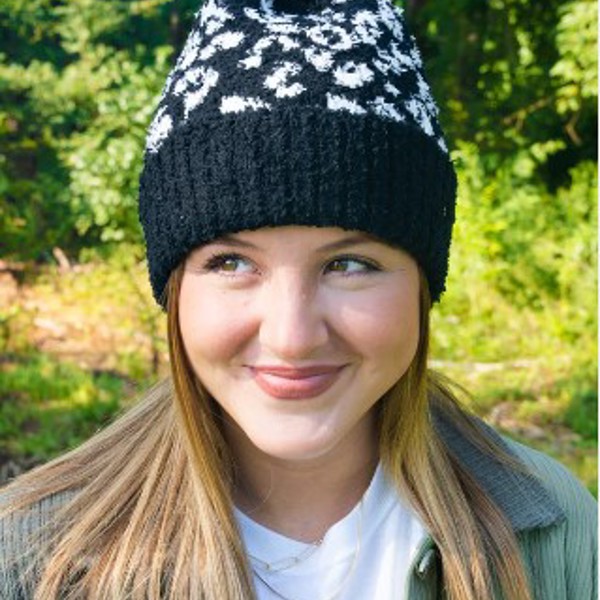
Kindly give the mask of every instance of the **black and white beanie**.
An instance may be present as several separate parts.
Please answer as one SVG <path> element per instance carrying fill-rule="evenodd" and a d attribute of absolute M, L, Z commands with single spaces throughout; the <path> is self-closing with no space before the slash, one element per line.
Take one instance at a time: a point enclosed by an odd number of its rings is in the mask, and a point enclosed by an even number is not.
<path fill-rule="evenodd" d="M 368 232 L 409 252 L 425 272 L 433 299 L 437 301 L 444 290 L 455 204 L 456 178 L 437 118 L 438 111 L 423 75 L 420 54 L 405 24 L 402 11 L 389 0 L 206 0 L 197 14 L 187 42 L 167 80 L 159 106 L 149 130 L 140 188 L 140 217 L 145 233 L 151 282 L 156 300 L 164 305 L 164 291 L 170 273 L 192 249 L 223 234 L 268 226 L 294 225 L 331 226 Z"/>

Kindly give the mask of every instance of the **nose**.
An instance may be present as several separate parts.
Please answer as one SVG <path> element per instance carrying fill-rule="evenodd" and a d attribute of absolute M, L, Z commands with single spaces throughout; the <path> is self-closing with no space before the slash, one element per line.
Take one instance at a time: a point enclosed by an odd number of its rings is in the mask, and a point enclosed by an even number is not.
<path fill-rule="evenodd" d="M 328 342 L 329 333 L 326 308 L 324 299 L 320 298 L 318 287 L 311 284 L 295 274 L 285 273 L 272 278 L 270 282 L 264 285 L 261 296 L 261 318 L 259 339 L 264 348 L 278 358 L 290 360 L 309 359 Z"/>

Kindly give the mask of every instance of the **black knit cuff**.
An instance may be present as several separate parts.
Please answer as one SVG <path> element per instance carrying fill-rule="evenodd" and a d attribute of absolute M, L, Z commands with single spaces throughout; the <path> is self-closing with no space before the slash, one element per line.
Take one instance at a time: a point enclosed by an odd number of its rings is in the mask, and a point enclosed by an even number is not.
<path fill-rule="evenodd" d="M 456 194 L 456 178 L 451 162 L 435 141 L 414 127 L 369 115 L 361 116 L 297 108 L 288 110 L 248 112 L 187 126 L 165 141 L 157 153 L 147 155 L 140 185 L 140 215 L 147 241 L 150 276 L 155 299 L 164 306 L 164 292 L 170 273 L 192 249 L 225 233 L 269 226 L 293 225 L 336 226 L 346 229 L 366 231 L 409 252 L 422 268 L 428 280 L 432 299 L 436 302 L 444 290 Z"/>

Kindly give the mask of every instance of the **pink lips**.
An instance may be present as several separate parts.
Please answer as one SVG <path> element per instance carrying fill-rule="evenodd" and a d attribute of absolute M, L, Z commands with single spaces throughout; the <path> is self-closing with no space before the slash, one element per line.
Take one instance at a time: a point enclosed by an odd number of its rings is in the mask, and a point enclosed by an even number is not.
<path fill-rule="evenodd" d="M 309 367 L 297 368 L 274 366 L 258 366 L 250 368 L 256 382 L 263 391 L 275 398 L 288 400 L 313 398 L 323 393 L 334 384 L 343 366 L 318 365 Z"/>

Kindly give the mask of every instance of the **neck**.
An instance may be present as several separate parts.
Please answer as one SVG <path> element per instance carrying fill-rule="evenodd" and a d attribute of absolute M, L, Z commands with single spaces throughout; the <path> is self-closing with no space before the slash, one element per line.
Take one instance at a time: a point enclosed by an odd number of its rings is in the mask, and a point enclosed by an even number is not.
<path fill-rule="evenodd" d="M 321 456 L 300 460 L 283 459 L 263 453 L 246 437 L 238 430 L 234 432 L 229 427 L 227 437 L 236 460 L 237 480 L 234 497 L 237 507 L 257 522 L 290 538 L 305 542 L 314 542 L 321 539 L 332 525 L 348 514 L 360 500 L 369 485 L 378 461 L 378 448 L 375 424 L 369 415 L 364 427 L 343 439 L 333 450 Z"/>

